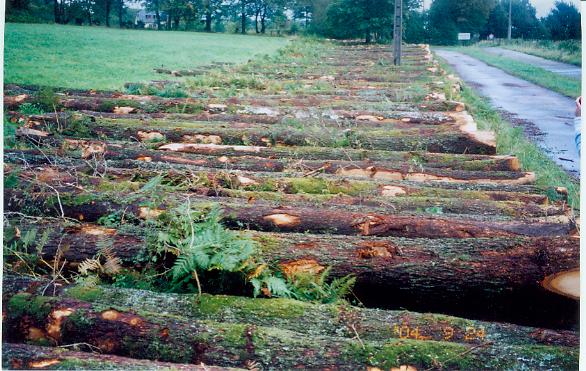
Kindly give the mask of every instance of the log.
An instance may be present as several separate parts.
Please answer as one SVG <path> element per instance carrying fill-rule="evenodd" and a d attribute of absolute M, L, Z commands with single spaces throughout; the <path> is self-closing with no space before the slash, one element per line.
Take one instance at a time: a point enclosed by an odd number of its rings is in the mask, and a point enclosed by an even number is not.
<path fill-rule="evenodd" d="M 184 371 L 207 371 L 238 370 L 233 368 L 218 367 L 206 365 L 184 364 L 136 359 L 105 354 L 68 350 L 72 347 L 59 348 L 26 344 L 2 343 L 2 364 L 4 369 L 18 370 L 43 369 L 88 370 L 110 370 L 114 369 L 135 370 L 159 370 L 171 371 L 175 370 Z"/>
<path fill-rule="evenodd" d="M 107 174 L 115 179 L 124 180 L 142 179 L 146 181 L 156 176 L 162 176 L 173 183 L 189 182 L 196 185 L 252 191 L 259 191 L 281 192 L 289 194 L 339 194 L 362 197 L 370 195 L 375 195 L 390 199 L 407 197 L 414 198 L 437 198 L 506 201 L 547 205 L 551 202 L 546 194 L 548 190 L 533 186 L 517 185 L 434 182 L 389 181 L 322 174 L 315 177 L 305 177 L 300 173 L 278 173 L 213 170 L 192 165 L 159 163 L 131 160 L 98 162 L 94 165 L 75 159 L 47 155 L 40 152 L 16 150 L 5 150 L 5 163 L 23 164 L 25 168 L 34 165 L 41 169 L 46 169 L 53 179 L 59 181 L 64 165 L 72 171 L 90 174 Z M 551 190 L 557 199 L 566 200 L 567 194 L 559 193 L 557 188 Z M 13 165 L 4 167 L 6 172 L 12 171 Z M 58 171 L 51 168 L 57 165 Z"/>
<path fill-rule="evenodd" d="M 248 191 L 239 189 L 241 184 L 249 184 L 254 180 L 239 175 L 198 173 L 188 176 L 176 174 L 172 176 L 167 175 L 164 179 L 175 184 L 189 184 L 169 192 L 188 191 L 201 196 L 237 198 L 248 200 L 262 200 L 284 202 L 290 205 L 321 206 L 347 206 L 367 208 L 373 212 L 391 212 L 397 214 L 409 212 L 414 213 L 466 214 L 495 215 L 518 218 L 564 215 L 569 211 L 565 203 L 555 203 L 551 205 L 541 205 L 531 202 L 482 200 L 459 198 L 421 197 L 396 197 L 373 190 L 373 192 L 361 192 L 353 196 L 338 192 L 328 193 L 318 192 L 319 188 L 314 189 L 312 193 L 305 193 L 303 188 L 297 189 L 282 187 L 280 191 Z M 71 166 L 40 167 L 33 170 L 10 166 L 5 175 L 14 175 L 21 179 L 32 180 L 37 179 L 44 184 L 59 188 L 66 183 L 75 184 L 87 190 L 94 189 L 101 190 L 126 188 L 138 190 L 156 175 L 141 173 L 137 180 L 136 174 L 125 171 L 110 171 L 107 178 L 80 173 L 91 169 L 75 168 L 75 177 Z M 308 187 L 312 184 L 311 180 L 300 179 L 294 186 Z M 318 179 L 314 179 L 317 187 L 324 184 Z M 387 187 L 387 193 L 392 191 Z M 400 188 L 393 191 L 399 192 Z"/>
<path fill-rule="evenodd" d="M 202 155 L 227 156 L 238 156 L 249 155 L 257 157 L 274 158 L 292 157 L 297 159 L 310 160 L 341 160 L 362 161 L 366 160 L 408 164 L 413 167 L 423 166 L 482 171 L 521 171 L 519 159 L 513 156 L 489 156 L 483 155 L 430 153 L 422 151 L 405 152 L 393 151 L 304 146 L 280 147 L 253 146 L 171 142 L 157 147 L 161 150 L 190 153 Z M 136 139 L 144 141 L 155 140 L 160 141 L 165 139 L 155 131 L 145 130 L 137 132 Z M 44 136 L 51 136 L 51 129 L 44 125 L 28 125 L 27 128 L 45 132 Z M 27 139 L 26 133 L 19 133 L 23 139 Z"/>
<path fill-rule="evenodd" d="M 548 290 L 573 299 L 579 300 L 580 294 L 580 269 L 578 268 L 573 269 L 553 274 L 545 278 L 542 283 L 542 286 Z"/>
<path fill-rule="evenodd" d="M 147 130 L 144 122 L 139 126 L 99 120 L 89 125 L 84 123 L 83 136 L 94 138 L 141 138 L 138 132 L 155 131 L 167 141 L 180 142 L 190 141 L 194 136 L 218 136 L 222 142 L 216 144 L 249 145 L 259 146 L 276 145 L 301 146 L 308 145 L 332 147 L 343 145 L 353 148 L 405 151 L 415 151 L 424 149 L 429 152 L 452 153 L 463 153 L 496 155 L 496 145 L 493 133 L 478 131 L 472 118 L 465 112 L 452 114 L 456 122 L 447 126 L 439 126 L 435 129 L 425 130 L 389 131 L 385 129 L 371 130 L 350 129 L 342 131 L 333 129 L 328 135 L 324 135 L 324 127 L 308 127 L 298 130 L 284 125 L 264 127 L 247 123 L 240 124 L 236 127 L 216 127 L 209 125 L 199 127 L 192 125 L 177 125 L 170 127 L 152 126 Z M 210 115 L 205 116 L 195 119 L 208 120 Z M 231 119 L 225 115 L 220 115 L 226 120 Z M 243 122 L 242 117 L 237 117 L 236 120 Z M 255 117 L 253 122 L 261 122 Z M 72 129 L 79 132 L 79 127 Z"/>
<path fill-rule="evenodd" d="M 527 237 L 503 238 L 433 239 L 376 238 L 280 233 L 246 232 L 261 245 L 264 259 L 286 271 L 307 269 L 319 272 L 328 266 L 332 267 L 332 276 L 354 275 L 359 285 L 377 287 L 381 290 L 397 290 L 427 299 L 449 297 L 453 303 L 462 303 L 472 294 L 484 297 L 483 301 L 513 292 L 536 290 L 544 294 L 539 283 L 550 275 L 577 268 L 579 259 L 579 239 L 571 237 Z M 126 267 L 139 267 L 148 261 L 150 254 L 145 233 L 142 229 L 128 225 L 121 231 L 92 224 L 83 224 L 79 226 L 68 226 L 53 222 L 36 224 L 12 221 L 10 228 L 19 228 L 21 235 L 34 228 L 39 236 L 46 233 L 48 239 L 42 251 L 42 257 L 48 261 L 53 260 L 60 245 L 65 260 L 74 265 L 97 254 L 101 245 L 111 246 Z"/>
<path fill-rule="evenodd" d="M 280 158 L 287 157 L 306 160 L 332 160 L 341 159 L 355 161 L 362 161 L 367 160 L 389 162 L 400 162 L 418 167 L 419 166 L 457 169 L 462 170 L 495 171 L 521 171 L 519 159 L 513 156 L 493 156 L 446 154 L 422 152 L 405 152 L 374 150 L 365 150 L 346 148 L 316 147 L 272 147 L 187 143 L 168 143 L 157 148 L 165 151 L 192 153 L 202 155 L 227 156 L 235 156 L 250 155 L 258 157 Z"/>
<path fill-rule="evenodd" d="M 371 342 L 335 337 L 315 336 L 311 337 L 291 331 L 268 327 L 194 320 L 183 317 L 172 317 L 144 311 L 137 312 L 124 308 L 114 308 L 110 305 L 101 305 L 63 297 L 48 297 L 20 292 L 7 300 L 5 324 L 7 340 L 13 342 L 54 342 L 58 344 L 77 343 L 88 343 L 99 348 L 105 353 L 128 357 L 185 363 L 202 363 L 219 366 L 241 367 L 252 362 L 264 368 L 283 369 L 297 368 L 355 370 L 369 366 L 396 367 L 407 364 L 417 368 L 437 367 L 454 369 L 471 368 L 502 368 L 502 366 L 532 369 L 564 369 L 578 367 L 578 350 L 574 348 L 533 345 L 509 346 L 487 343 L 478 346 L 441 342 L 405 339 Z"/>
<path fill-rule="evenodd" d="M 358 335 L 364 341 L 384 341 L 391 339 L 427 340 L 479 345 L 487 341 L 504 345 L 540 345 L 574 347 L 579 347 L 579 335 L 576 331 L 546 329 L 520 326 L 513 324 L 473 320 L 430 313 L 421 313 L 405 311 L 395 311 L 356 307 L 342 301 L 332 304 L 317 304 L 285 298 L 253 298 L 226 295 L 161 293 L 143 290 L 113 287 L 108 285 L 88 286 L 80 285 L 59 286 L 58 291 L 61 296 L 109 306 L 126 308 L 205 321 L 214 321 L 286 329 L 310 336 L 324 336 L 354 338 Z M 49 284 L 48 280 L 25 278 L 8 274 L 8 290 L 5 294 L 11 296 L 20 292 L 39 293 Z"/>
<path fill-rule="evenodd" d="M 319 208 L 304 206 L 286 205 L 251 200 L 247 202 L 243 200 L 215 197 L 189 196 L 194 207 L 206 207 L 217 202 L 223 209 L 227 225 L 237 227 L 243 224 L 255 230 L 296 232 L 327 233 L 346 235 L 442 238 L 454 238 L 520 236 L 565 236 L 575 234 L 576 226 L 572 218 L 565 216 L 529 219 L 523 221 L 513 220 L 494 221 L 494 217 L 486 218 L 479 216 L 467 215 L 466 219 L 452 216 L 423 216 L 383 214 L 365 211 L 361 208 L 354 210 L 347 206 L 343 208 Z M 159 215 L 167 208 L 176 207 L 184 202 L 188 194 L 181 195 L 174 199 L 170 193 L 158 208 L 148 208 L 149 200 L 143 196 L 131 197 L 122 193 L 99 193 L 83 192 L 69 187 L 67 195 L 63 194 L 58 201 L 55 193 L 37 192 L 31 189 L 26 192 L 11 189 L 5 190 L 4 205 L 6 211 L 20 211 L 24 209 L 34 214 L 61 215 L 61 208 L 65 217 L 91 222 L 114 212 L 123 212 L 141 219 Z"/>
<path fill-rule="evenodd" d="M 370 106 L 364 103 L 372 103 L 376 107 L 380 107 L 380 101 L 378 97 L 374 98 L 367 96 L 336 96 L 326 95 L 320 96 L 318 91 L 316 94 L 278 95 L 263 94 L 258 96 L 232 97 L 225 99 L 221 97 L 201 98 L 197 99 L 204 104 L 215 104 L 261 106 L 276 106 L 309 107 L 325 106 L 345 110 L 358 110 Z M 443 100 L 441 101 L 427 101 L 422 103 L 402 102 L 385 102 L 385 111 L 427 111 L 450 112 L 459 112 L 465 109 L 465 104 L 455 101 Z M 119 92 L 87 90 L 57 88 L 54 92 L 70 96 L 111 98 L 119 98 L 123 96 L 127 99 L 142 101 L 148 101 L 152 96 L 124 95 Z M 38 92 L 38 87 L 30 86 L 19 86 L 11 84 L 5 86 L 4 96 L 16 96 L 24 94 L 33 96 Z"/>
<path fill-rule="evenodd" d="M 437 182 L 468 183 L 486 183 L 512 185 L 532 184 L 535 180 L 535 173 L 531 172 L 511 171 L 502 171 L 454 170 L 450 168 L 402 165 L 401 163 L 361 161 L 341 161 L 335 160 L 319 161 L 288 159 L 279 160 L 252 156 L 239 156 L 235 157 L 194 155 L 189 153 L 181 153 L 142 149 L 133 149 L 123 145 L 96 141 L 66 139 L 62 141 L 58 139 L 42 139 L 42 143 L 52 142 L 53 145 L 61 145 L 62 151 L 17 150 L 20 156 L 27 158 L 29 164 L 38 163 L 35 158 L 42 164 L 47 162 L 49 156 L 53 157 L 58 153 L 84 159 L 96 156 L 103 159 L 114 161 L 135 160 L 145 162 L 160 162 L 172 164 L 179 164 L 220 169 L 239 170 L 247 171 L 300 172 L 311 175 L 318 173 L 324 173 L 339 176 L 349 176 L 358 178 L 377 179 L 392 181 Z"/>

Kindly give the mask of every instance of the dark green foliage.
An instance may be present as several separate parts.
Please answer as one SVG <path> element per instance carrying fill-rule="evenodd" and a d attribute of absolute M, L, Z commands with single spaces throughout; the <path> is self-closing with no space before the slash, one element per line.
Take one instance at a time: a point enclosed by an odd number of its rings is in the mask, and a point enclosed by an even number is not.
<path fill-rule="evenodd" d="M 290 297 L 298 300 L 325 303 L 333 303 L 340 300 L 344 300 L 350 293 L 356 281 L 355 277 L 349 276 L 333 279 L 328 283 L 328 278 L 332 267 L 328 267 L 320 273 L 316 275 L 310 274 L 303 274 L 299 273 L 288 279 L 288 284 L 290 292 Z"/>
<path fill-rule="evenodd" d="M 513 26 L 512 31 L 512 38 L 536 39 L 546 37 L 546 30 L 536 16 L 536 9 L 531 4 L 529 0 L 514 0 L 512 4 L 512 22 Z M 504 0 L 501 0 L 503 6 L 507 5 L 506 9 L 508 15 L 508 2 Z"/>
<path fill-rule="evenodd" d="M 339 38 L 363 38 L 367 43 L 373 41 L 379 42 L 392 40 L 392 31 L 394 11 L 394 0 L 334 0 L 327 8 L 327 15 L 324 21 L 323 33 L 330 37 Z M 421 0 L 406 0 L 404 3 L 406 19 L 410 18 L 412 13 L 421 6 Z M 408 34 L 411 39 L 421 25 L 421 30 L 423 30 L 423 22 L 419 22 L 411 27 Z"/>
<path fill-rule="evenodd" d="M 433 44 L 444 45 L 453 45 L 457 43 L 457 33 L 463 32 L 475 35 L 479 35 L 485 26 L 489 17 L 489 14 L 496 4 L 496 0 L 463 0 L 459 1 L 445 0 L 435 0 L 432 4 L 429 13 L 429 18 L 430 40 Z"/>
<path fill-rule="evenodd" d="M 44 113 L 44 111 L 38 105 L 30 103 L 25 103 L 21 105 L 20 105 L 18 111 L 19 109 L 19 112 L 25 115 L 39 115 Z"/>
<path fill-rule="evenodd" d="M 558 0 L 551 12 L 544 20 L 545 25 L 547 28 L 552 39 L 556 40 L 581 39 L 581 33 L 580 14 L 577 8 L 572 4 Z"/>
<path fill-rule="evenodd" d="M 34 100 L 34 104 L 40 109 L 47 112 L 53 112 L 57 110 L 59 106 L 59 97 L 55 93 L 53 89 L 49 87 L 42 87 L 37 93 Z"/>

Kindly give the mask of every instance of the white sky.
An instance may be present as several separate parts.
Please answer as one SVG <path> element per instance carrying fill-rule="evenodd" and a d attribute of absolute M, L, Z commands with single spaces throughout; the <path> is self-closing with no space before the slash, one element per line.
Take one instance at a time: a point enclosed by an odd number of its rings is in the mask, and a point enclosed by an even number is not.
<path fill-rule="evenodd" d="M 546 16 L 554 5 L 555 0 L 529 0 L 537 10 L 537 16 L 540 17 Z M 433 0 L 424 0 L 424 5 L 427 9 Z M 579 0 L 566 0 L 566 1 L 574 4 L 579 7 Z"/>

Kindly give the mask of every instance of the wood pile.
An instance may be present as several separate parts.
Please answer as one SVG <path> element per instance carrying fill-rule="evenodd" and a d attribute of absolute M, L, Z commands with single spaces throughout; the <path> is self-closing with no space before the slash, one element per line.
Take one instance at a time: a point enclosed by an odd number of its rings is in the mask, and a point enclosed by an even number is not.
<path fill-rule="evenodd" d="M 441 70 L 426 45 L 406 46 L 403 67 L 391 67 L 392 56 L 388 46 L 333 45 L 324 48 L 317 64 L 300 68 L 285 62 L 256 66 L 255 74 L 281 87 L 301 86 L 305 91 L 254 87 L 234 93 L 216 85 L 188 99 L 94 91 L 58 90 L 47 113 L 29 113 L 21 107 L 40 102 L 37 88 L 7 85 L 4 103 L 11 121 L 18 124 L 13 145 L 5 150 L 5 220 L 6 246 L 32 236 L 43 240 L 34 262 L 13 257 L 3 283 L 3 366 L 8 368 L 235 369 L 338 369 L 342 370 L 485 369 L 575 369 L 578 363 L 577 302 L 560 283 L 560 277 L 574 276 L 579 260 L 579 240 L 573 211 L 568 208 L 563 189 L 544 189 L 535 185 L 536 174 L 524 171 L 517 157 L 497 154 L 495 134 L 480 130 L 464 104 L 445 98 L 459 89 L 458 82 Z M 143 258 L 153 247 L 146 229 L 169 211 L 186 205 L 196 208 L 222 207 L 224 225 L 249 237 L 261 247 L 261 260 L 286 272 L 320 273 L 329 270 L 332 277 L 355 276 L 354 294 L 363 305 L 307 303 L 290 299 L 203 294 L 171 294 L 105 285 L 91 286 L 62 281 L 65 272 L 75 272 L 106 247 L 123 269 L 140 271 L 151 267 Z M 35 271 L 34 264 L 47 265 L 52 275 L 32 277 L 20 274 Z M 249 292 L 237 287 L 224 293 L 241 294 Z M 151 185 L 164 183 L 165 192 Z M 229 71 L 246 71 L 247 65 Z M 116 224 L 104 222 L 116 217 Z"/>

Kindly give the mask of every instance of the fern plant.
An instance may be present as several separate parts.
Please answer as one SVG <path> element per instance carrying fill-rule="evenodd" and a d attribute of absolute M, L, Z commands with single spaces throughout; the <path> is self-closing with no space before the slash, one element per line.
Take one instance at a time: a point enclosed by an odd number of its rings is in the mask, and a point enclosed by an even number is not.
<path fill-rule="evenodd" d="M 281 277 L 275 276 L 262 260 L 259 260 L 259 248 L 256 242 L 234 231 L 228 230 L 221 224 L 222 212 L 218 205 L 214 204 L 207 210 L 198 210 L 192 209 L 189 200 L 186 204 L 168 213 L 165 219 L 161 221 L 165 226 L 164 230 L 158 232 L 157 249 L 159 253 L 170 252 L 178 256 L 171 270 L 171 276 L 176 288 L 187 285 L 192 281 L 196 281 L 198 291 L 201 292 L 200 273 L 209 271 L 236 272 L 245 274 L 252 284 L 256 295 L 263 293 L 268 296 L 288 296 L 285 280 Z"/>
<path fill-rule="evenodd" d="M 323 303 L 325 304 L 343 300 L 349 295 L 357 279 L 350 275 L 334 279 L 329 282 L 327 281 L 331 271 L 331 267 L 328 267 L 318 274 L 301 273 L 297 273 L 289 277 L 287 282 L 290 292 L 290 296 L 295 299 L 303 301 L 310 301 Z"/>

